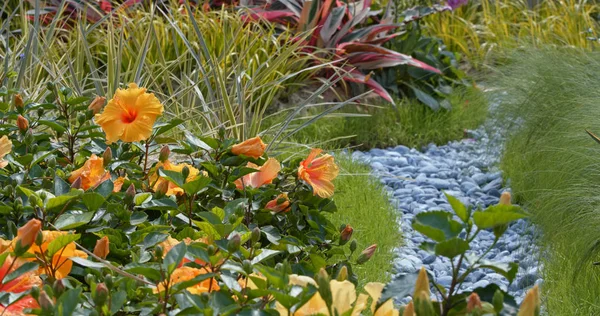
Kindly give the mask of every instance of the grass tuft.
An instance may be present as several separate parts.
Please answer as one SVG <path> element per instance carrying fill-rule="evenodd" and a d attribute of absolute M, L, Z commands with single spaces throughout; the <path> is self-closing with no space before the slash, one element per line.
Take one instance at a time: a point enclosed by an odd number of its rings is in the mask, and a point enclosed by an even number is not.
<path fill-rule="evenodd" d="M 600 53 L 584 53 L 573 50 L 538 50 L 519 52 L 512 59 L 512 64 L 505 69 L 499 85 L 509 91 L 501 108 L 504 118 L 516 131 L 507 144 L 502 166 L 518 201 L 526 206 L 533 215 L 533 221 L 542 228 L 548 254 L 543 270 L 543 302 L 549 315 L 600 315 L 600 267 L 592 265 L 591 260 L 585 260 L 587 250 L 600 239 L 600 145 L 586 134 L 585 129 L 600 133 L 600 110 L 598 103 L 600 92 L 597 88 L 597 83 L 600 78 Z M 598 253 L 593 253 L 590 259 L 599 260 Z"/>

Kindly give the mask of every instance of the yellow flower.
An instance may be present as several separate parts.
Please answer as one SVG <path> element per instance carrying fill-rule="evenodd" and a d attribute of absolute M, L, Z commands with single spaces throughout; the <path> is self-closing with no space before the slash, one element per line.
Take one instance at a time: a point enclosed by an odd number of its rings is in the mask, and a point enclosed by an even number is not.
<path fill-rule="evenodd" d="M 210 273 L 205 269 L 200 269 L 184 266 L 183 266 L 174 270 L 170 277 L 169 286 L 179 283 L 191 280 L 200 275 Z M 218 291 L 220 288 L 217 282 L 214 278 L 210 278 L 202 281 L 194 285 L 187 287 L 187 290 L 192 294 L 198 294 L 213 291 Z M 153 289 L 155 293 L 159 293 L 165 291 L 166 288 L 164 282 L 159 284 L 157 288 Z"/>
<path fill-rule="evenodd" d="M 518 316 L 538 316 L 540 312 L 540 306 L 541 304 L 539 294 L 539 288 L 536 284 L 533 288 L 528 291 L 519 309 Z"/>
<path fill-rule="evenodd" d="M 38 234 L 42 228 L 42 224 L 40 220 L 36 219 L 32 219 L 27 222 L 24 226 L 18 229 L 17 236 L 17 242 L 20 242 L 22 247 L 30 247 L 34 242 Z"/>
<path fill-rule="evenodd" d="M 341 315 L 351 310 L 351 315 L 360 315 L 366 304 L 366 296 L 362 295 L 357 301 L 355 285 L 346 280 L 344 281 L 330 280 L 330 287 L 332 294 L 332 309 L 336 315 Z M 329 310 L 326 303 L 317 291 L 311 299 L 295 311 L 291 316 L 304 316 L 321 314 L 330 316 Z M 305 276 L 289 275 L 290 284 L 306 287 L 309 283 L 316 287 L 316 283 L 312 278 Z M 276 310 L 283 316 L 289 316 L 288 311 L 281 304 L 276 302 Z"/>
<path fill-rule="evenodd" d="M 103 158 L 99 158 L 94 154 L 92 154 L 82 167 L 72 172 L 68 179 L 70 183 L 74 183 L 78 178 L 81 178 L 81 188 L 85 190 L 96 187 L 103 182 L 110 179 L 110 174 L 104 169 L 104 165 Z"/>
<path fill-rule="evenodd" d="M 379 301 L 382 292 L 385 286 L 385 284 L 377 282 L 372 282 L 364 285 L 364 290 L 371 296 L 372 300 L 371 311 L 374 316 L 399 316 L 399 310 L 395 309 L 393 303 L 391 299 L 382 304 L 379 308 L 375 309 L 378 301 Z"/>
<path fill-rule="evenodd" d="M 120 192 L 124 183 L 127 178 L 128 177 L 118 177 L 113 183 L 114 187 L 113 188 L 113 192 Z"/>
<path fill-rule="evenodd" d="M 330 198 L 334 193 L 334 186 L 331 181 L 336 178 L 339 172 L 339 168 L 334 161 L 334 157 L 328 154 L 322 156 L 317 158 L 317 156 L 323 151 L 320 149 L 313 149 L 307 158 L 301 162 L 298 171 L 298 177 L 308 183 L 313 189 L 314 194 L 324 198 Z"/>
<path fill-rule="evenodd" d="M 261 157 L 264 153 L 267 144 L 264 144 L 259 136 L 256 137 L 251 138 L 239 144 L 234 145 L 231 150 L 233 154 L 238 155 L 243 155 L 255 158 Z"/>
<path fill-rule="evenodd" d="M 248 174 L 239 179 L 235 181 L 236 187 L 239 189 L 243 189 L 244 187 L 248 187 L 257 188 L 270 183 L 276 178 L 278 174 L 281 169 L 280 163 L 274 158 L 269 158 L 262 166 L 258 166 L 252 163 L 248 163 L 247 167 L 259 170 L 258 171 Z"/>
<path fill-rule="evenodd" d="M 0 138 L 0 168 L 5 168 L 7 164 L 8 166 L 8 161 L 4 161 L 3 159 L 7 154 L 11 152 L 12 148 L 12 142 L 10 141 L 6 135 L 5 135 Z"/>
<path fill-rule="evenodd" d="M 74 242 L 71 242 L 53 255 L 52 259 L 47 266 L 42 266 L 38 269 L 40 274 L 44 273 L 52 276 L 56 279 L 61 279 L 65 277 L 70 273 L 73 263 L 70 258 L 74 257 L 87 258 L 87 254 L 83 251 L 77 250 Z M 43 241 L 40 246 L 35 244 L 27 251 L 41 257 L 45 254 L 48 249 L 49 244 L 54 240 L 60 236 L 68 234 L 68 232 L 60 231 L 42 231 Z"/>
<path fill-rule="evenodd" d="M 188 164 L 174 164 L 167 160 L 163 162 L 158 162 L 155 167 L 155 171 L 153 175 L 150 179 L 150 183 L 154 183 L 153 190 L 156 192 L 163 183 L 167 182 L 167 190 L 165 194 L 170 196 L 173 195 L 180 195 L 184 193 L 184 190 L 176 185 L 176 184 L 164 178 L 159 176 L 158 172 L 161 167 L 165 170 L 169 171 L 182 172 L 183 168 L 187 167 L 189 171 L 189 174 L 185 181 L 188 182 L 195 180 L 200 173 L 200 171 L 192 166 Z M 202 175 L 205 175 L 204 171 Z"/>
<path fill-rule="evenodd" d="M 148 139 L 151 135 L 153 126 L 158 116 L 162 115 L 164 108 L 160 101 L 155 97 L 153 93 L 147 93 L 145 88 L 140 88 L 134 83 L 130 83 L 127 89 L 118 89 L 113 98 L 108 103 L 104 109 L 103 113 L 94 115 L 96 123 L 100 125 L 106 134 L 107 143 L 111 143 L 120 139 L 125 142 L 134 142 Z"/>

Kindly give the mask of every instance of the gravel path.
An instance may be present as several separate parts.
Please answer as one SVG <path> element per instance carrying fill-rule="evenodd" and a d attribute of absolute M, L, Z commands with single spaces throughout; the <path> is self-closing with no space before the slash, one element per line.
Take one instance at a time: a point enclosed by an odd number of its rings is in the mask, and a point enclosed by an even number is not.
<path fill-rule="evenodd" d="M 496 122 L 488 121 L 487 125 L 472 131 L 468 131 L 466 139 L 449 143 L 443 146 L 429 145 L 423 152 L 403 146 L 386 149 L 373 149 L 368 152 L 353 152 L 352 156 L 371 165 L 373 172 L 385 186 L 394 205 L 402 212 L 400 222 L 404 240 L 403 246 L 396 249 L 397 257 L 394 262 L 395 273 L 414 272 L 423 265 L 434 275 L 438 283 L 449 289 L 451 281 L 451 269 L 449 260 L 438 258 L 418 248 L 419 244 L 424 240 L 424 236 L 412 229 L 411 225 L 414 215 L 424 211 L 437 210 L 452 210 L 443 192 L 453 195 L 468 205 L 485 207 L 498 203 L 501 193 L 510 189 L 504 185 L 501 173 L 497 167 L 504 139 L 501 129 L 492 128 Z M 463 286 L 462 290 L 485 286 L 490 283 L 495 283 L 515 297 L 520 304 L 526 290 L 535 284 L 542 282 L 538 272 L 540 266 L 535 239 L 539 237 L 530 223 L 524 220 L 520 220 L 509 227 L 505 234 L 485 258 L 500 262 L 518 261 L 520 266 L 517 278 L 509 285 L 507 279 L 492 271 L 477 271 L 469 276 Z M 480 255 L 492 244 L 494 237 L 491 231 L 482 231 L 472 245 L 472 251 Z"/>

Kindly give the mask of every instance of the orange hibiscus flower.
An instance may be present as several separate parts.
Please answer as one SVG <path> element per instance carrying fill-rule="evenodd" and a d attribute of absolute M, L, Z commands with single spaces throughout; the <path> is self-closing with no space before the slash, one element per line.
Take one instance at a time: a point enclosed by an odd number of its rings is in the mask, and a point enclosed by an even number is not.
<path fill-rule="evenodd" d="M 169 282 L 169 286 L 179 283 L 191 280 L 200 275 L 210 273 L 205 269 L 201 269 L 184 266 L 175 269 L 171 275 Z M 187 288 L 188 291 L 192 294 L 198 294 L 213 291 L 218 291 L 220 288 L 217 281 L 213 278 L 209 278 Z M 153 292 L 158 293 L 165 291 L 165 286 L 164 282 L 159 284 L 157 288 Z"/>
<path fill-rule="evenodd" d="M 6 283 L 2 282 L 0 284 L 0 292 L 20 293 L 29 290 L 33 287 L 42 287 L 42 281 L 37 273 L 33 271 L 31 271 L 21 275 L 18 277 Z M 35 299 L 29 295 L 27 295 L 7 307 L 0 304 L 0 313 L 3 315 L 24 315 L 26 314 L 22 311 L 27 308 L 37 308 L 39 307 Z M 14 259 L 8 255 L 0 269 L 0 280 L 4 280 L 6 275 L 14 271 L 21 266 L 18 260 L 14 265 L 13 263 Z"/>
<path fill-rule="evenodd" d="M 262 141 L 260 137 L 256 136 L 258 137 L 251 138 L 239 144 L 234 145 L 231 150 L 233 154 L 238 155 L 243 155 L 255 158 L 261 157 L 264 153 L 266 146 Z"/>
<path fill-rule="evenodd" d="M 0 138 L 0 168 L 4 168 L 8 165 L 8 161 L 3 160 L 3 159 L 7 154 L 11 152 L 12 148 L 12 142 L 8 139 L 9 138 L 5 135 Z"/>
<path fill-rule="evenodd" d="M 87 254 L 83 251 L 77 250 L 74 242 L 71 242 L 63 248 L 53 255 L 52 259 L 47 266 L 41 266 L 38 273 L 42 274 L 43 273 L 52 276 L 56 279 L 61 279 L 65 277 L 70 273 L 73 263 L 70 258 L 74 257 L 87 258 Z M 40 246 L 35 244 L 27 251 L 41 257 L 46 252 L 50 243 L 58 237 L 64 235 L 68 234 L 68 232 L 60 231 L 42 231 L 43 241 Z"/>
<path fill-rule="evenodd" d="M 111 143 L 120 139 L 125 142 L 134 142 L 148 139 L 151 135 L 153 126 L 158 116 L 162 115 L 164 108 L 163 106 L 153 93 L 147 93 L 145 88 L 140 88 L 134 83 L 130 83 L 127 89 L 118 89 L 113 98 L 108 103 L 101 114 L 96 114 L 95 119 L 96 123 L 100 125 L 106 134 L 107 143 Z"/>
<path fill-rule="evenodd" d="M 332 180 L 336 178 L 339 172 L 338 166 L 334 163 L 334 157 L 328 154 L 323 155 L 317 158 L 317 156 L 323 151 L 320 149 L 312 149 L 307 158 L 301 162 L 298 171 L 298 177 L 308 183 L 313 189 L 314 194 L 324 198 L 328 198 L 332 196 L 334 192 L 334 187 Z"/>
<path fill-rule="evenodd" d="M 236 187 L 239 189 L 243 189 L 244 187 L 248 187 L 257 188 L 263 185 L 269 184 L 276 178 L 278 174 L 281 169 L 280 163 L 274 158 L 270 158 L 260 167 L 255 164 L 249 162 L 246 166 L 250 168 L 257 169 L 258 171 L 248 174 L 239 179 L 235 181 Z"/>
<path fill-rule="evenodd" d="M 81 188 L 85 190 L 96 187 L 103 182 L 110 179 L 110 173 L 104 169 L 104 162 L 103 158 L 99 158 L 94 154 L 92 154 L 82 167 L 72 172 L 68 179 L 70 183 L 74 182 L 79 178 L 81 178 Z"/>
<path fill-rule="evenodd" d="M 200 173 L 200 171 L 192 166 L 188 164 L 173 164 L 168 159 L 163 162 L 158 162 L 155 167 L 155 171 L 153 175 L 150 179 L 150 183 L 154 183 L 153 190 L 156 192 L 162 184 L 164 182 L 168 182 L 168 188 L 165 194 L 169 196 L 174 195 L 181 195 L 185 191 L 174 183 L 164 178 L 159 176 L 158 171 L 161 167 L 165 170 L 171 171 L 182 172 L 183 168 L 187 167 L 189 171 L 189 174 L 186 180 L 188 182 L 195 180 Z M 202 175 L 206 175 L 204 171 Z"/>

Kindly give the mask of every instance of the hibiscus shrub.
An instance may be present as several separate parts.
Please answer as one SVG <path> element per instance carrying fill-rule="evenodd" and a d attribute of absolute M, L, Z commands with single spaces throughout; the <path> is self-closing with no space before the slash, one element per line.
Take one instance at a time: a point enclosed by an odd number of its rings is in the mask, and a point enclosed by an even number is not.
<path fill-rule="evenodd" d="M 313 277 L 319 273 L 339 277 L 357 284 L 351 265 L 365 263 L 375 253 L 376 245 L 357 252 L 350 225 L 334 226 L 323 213 L 335 212 L 333 180 L 339 172 L 332 156 L 314 148 L 307 157 L 283 163 L 266 154 L 266 145 L 258 136 L 242 142 L 228 138 L 224 129 L 213 137 L 198 138 L 182 128 L 180 119 L 159 121 L 164 107 L 155 95 L 134 84 L 117 91 L 111 100 L 74 95 L 70 89 L 49 83 L 45 100 L 30 103 L 14 91 L 0 90 L 0 155 L 1 211 L 0 303 L 6 312 L 67 315 L 76 310 L 91 315 L 108 315 L 117 313 L 150 314 L 200 313 L 237 314 L 245 311 L 302 306 L 314 288 L 301 295 L 293 295 L 288 281 L 291 274 Z"/>

